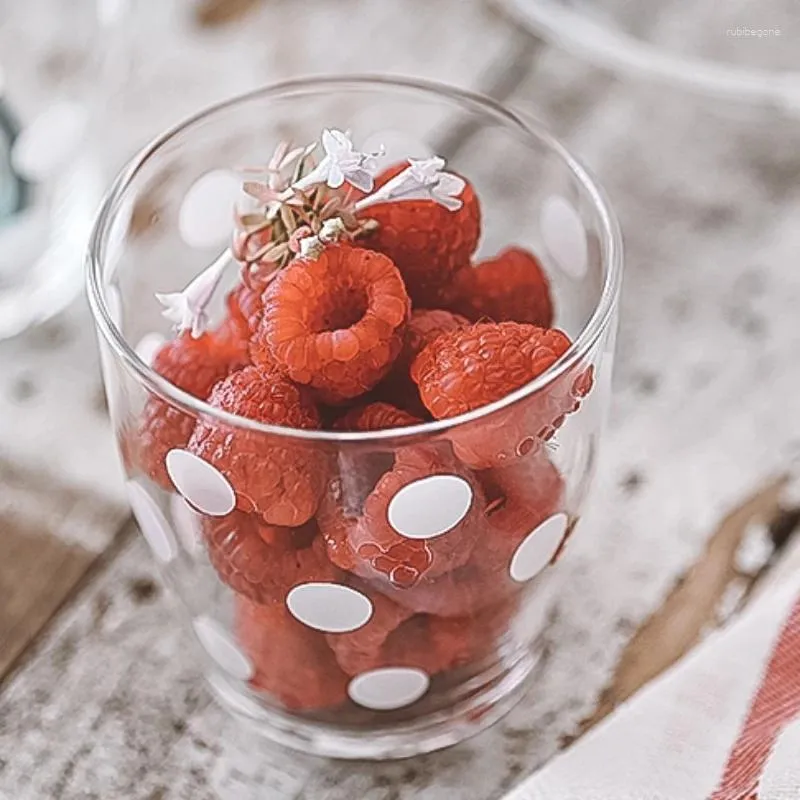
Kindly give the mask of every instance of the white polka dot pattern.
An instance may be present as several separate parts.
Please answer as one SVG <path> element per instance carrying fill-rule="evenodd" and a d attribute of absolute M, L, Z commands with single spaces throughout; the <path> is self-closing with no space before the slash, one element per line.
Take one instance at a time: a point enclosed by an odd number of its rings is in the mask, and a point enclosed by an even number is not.
<path fill-rule="evenodd" d="M 28 180 L 39 181 L 46 179 L 66 164 L 79 146 L 87 123 L 87 114 L 83 107 L 73 102 L 63 101 L 52 105 L 31 121 L 29 125 L 22 130 L 13 145 L 11 155 L 12 164 L 16 172 Z"/>
<path fill-rule="evenodd" d="M 525 582 L 535 577 L 548 565 L 559 548 L 567 527 L 567 518 L 565 514 L 559 513 L 550 517 L 540 524 L 533 532 L 529 534 L 517 548 L 510 563 L 509 570 L 512 579 L 517 582 Z"/>
<path fill-rule="evenodd" d="M 143 535 L 158 560 L 163 563 L 167 563 L 173 560 L 177 554 L 177 545 L 169 525 L 161 510 L 147 491 L 137 481 L 129 480 L 125 484 L 131 508 L 137 520 Z"/>
<path fill-rule="evenodd" d="M 198 512 L 194 510 L 184 498 L 178 495 L 171 495 L 170 500 L 170 512 L 173 525 L 179 541 L 187 553 L 198 553 L 202 548 L 202 537 L 201 518 Z"/>
<path fill-rule="evenodd" d="M 456 475 L 434 475 L 410 483 L 397 492 L 390 502 L 388 509 L 388 521 L 398 534 L 410 539 L 424 539 L 436 537 L 454 528 L 468 514 L 473 498 L 472 489 L 467 481 Z"/>
<path fill-rule="evenodd" d="M 166 469 L 178 492 L 196 509 L 212 516 L 224 516 L 235 508 L 235 494 L 228 480 L 214 466 L 186 450 L 174 449 L 166 455 Z"/>
<path fill-rule="evenodd" d="M 331 583 L 316 582 L 299 585 L 293 588 L 285 600 L 290 612 L 297 620 L 314 629 L 329 633 L 342 633 L 354 631 L 365 625 L 372 616 L 373 609 L 371 601 L 363 594 L 347 586 Z"/>
<path fill-rule="evenodd" d="M 180 234 L 185 243 L 194 248 L 206 248 L 223 245 L 230 235 L 236 201 L 242 196 L 242 181 L 236 174 L 230 171 L 220 169 L 211 171 L 203 175 L 194 182 L 187 192 L 180 207 L 178 223 Z"/>
<path fill-rule="evenodd" d="M 351 681 L 348 687 L 348 693 L 353 702 L 363 707 L 374 710 L 392 710 L 407 706 L 415 702 L 425 694 L 429 686 L 430 680 L 428 676 L 423 670 L 405 667 L 384 667 L 360 674 Z"/>
<path fill-rule="evenodd" d="M 194 630 L 202 646 L 215 662 L 231 676 L 240 680 L 248 680 L 254 673 L 253 665 L 247 657 L 233 641 L 219 623 L 207 616 L 203 615 L 195 619 L 192 624 Z"/>
<path fill-rule="evenodd" d="M 588 249 L 586 235 L 580 216 L 569 201 L 559 196 L 551 196 L 545 202 L 542 208 L 540 219 L 541 230 L 546 248 L 562 270 L 574 278 L 580 278 L 585 274 L 588 264 Z"/>
<path fill-rule="evenodd" d="M 151 366 L 157 353 L 166 340 L 164 336 L 155 332 L 151 332 L 142 337 L 135 347 L 135 351 L 144 363 Z"/>

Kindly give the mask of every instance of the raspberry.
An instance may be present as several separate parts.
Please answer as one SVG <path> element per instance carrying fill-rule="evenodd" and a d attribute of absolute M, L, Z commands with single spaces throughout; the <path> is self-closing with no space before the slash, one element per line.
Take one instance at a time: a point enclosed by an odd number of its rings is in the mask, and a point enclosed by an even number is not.
<path fill-rule="evenodd" d="M 223 336 L 206 333 L 195 339 L 187 332 L 177 338 L 164 344 L 154 358 L 153 370 L 182 390 L 202 400 L 207 399 L 214 385 L 233 371 L 245 365 L 247 360 L 240 347 Z M 135 439 L 125 449 L 138 452 L 142 467 L 151 478 L 168 490 L 173 488 L 165 466 L 165 456 L 172 449 L 186 446 L 195 425 L 195 418 L 157 397 L 150 396 L 144 408 Z"/>
<path fill-rule="evenodd" d="M 326 638 L 335 655 L 340 668 L 349 675 L 354 676 L 369 668 L 363 666 L 375 661 L 388 636 L 403 622 L 411 616 L 413 612 L 397 604 L 379 592 L 371 590 L 362 584 L 355 584 L 359 591 L 372 601 L 373 613 L 367 624 L 353 632 L 341 634 L 328 634 Z"/>
<path fill-rule="evenodd" d="M 455 417 L 498 400 L 529 382 L 552 365 L 570 346 L 570 340 L 561 332 L 513 322 L 475 324 L 469 328 L 443 334 L 417 357 L 412 366 L 411 375 L 418 385 L 423 402 L 436 419 Z M 474 468 L 485 468 L 501 464 L 519 457 L 539 447 L 563 421 L 565 415 L 575 410 L 586 389 L 585 380 L 565 376 L 503 410 L 460 426 L 450 434 L 458 457 Z"/>
<path fill-rule="evenodd" d="M 455 461 L 436 452 L 430 446 L 403 449 L 397 453 L 393 468 L 383 474 L 365 500 L 360 515 L 357 509 L 344 510 L 341 483 L 323 501 L 318 520 L 332 562 L 364 578 L 378 580 L 381 585 L 410 588 L 426 576 L 434 577 L 457 567 L 466 562 L 479 534 L 479 510 L 484 502 L 482 490 Z M 418 480 L 439 474 L 460 475 L 470 482 L 473 490 L 473 501 L 465 517 L 446 533 L 427 539 L 412 539 L 401 535 L 392 527 L 388 519 L 389 504 L 400 489 Z"/>
<path fill-rule="evenodd" d="M 365 432 L 404 427 L 420 424 L 422 420 L 388 403 L 380 402 L 374 402 L 364 406 L 353 408 L 335 422 L 333 426 L 335 430 Z"/>
<path fill-rule="evenodd" d="M 293 618 L 284 605 L 262 606 L 237 596 L 235 608 L 235 628 L 239 643 L 254 665 L 255 673 L 250 682 L 253 687 L 267 693 L 286 708 L 295 711 L 308 711 L 332 708 L 345 702 L 348 679 L 338 666 L 332 652 L 326 643 L 324 635 L 308 628 Z"/>
<path fill-rule="evenodd" d="M 479 541 L 473 554 L 473 562 L 481 567 L 484 574 L 493 574 L 492 585 L 499 589 L 504 581 L 510 587 L 508 579 L 508 568 L 512 557 L 520 543 L 546 519 L 558 511 L 563 503 L 564 483 L 562 477 L 544 452 L 535 452 L 506 466 L 485 471 L 480 477 L 488 500 L 486 512 L 487 535 Z"/>
<path fill-rule="evenodd" d="M 300 529 L 285 528 L 267 525 L 257 516 L 235 511 L 223 517 L 204 516 L 202 526 L 209 559 L 221 580 L 237 593 L 263 605 L 284 602 L 288 592 L 297 584 L 314 581 L 329 581 L 335 578 L 335 570 L 318 548 L 311 547 L 317 527 L 312 524 Z"/>
<path fill-rule="evenodd" d="M 263 307 L 262 292 L 249 288 L 246 284 L 242 284 L 228 294 L 226 301 L 230 318 L 236 318 L 241 328 L 246 328 L 250 336 L 256 332 L 263 316 Z"/>
<path fill-rule="evenodd" d="M 363 239 L 367 246 L 388 255 L 401 272 L 414 306 L 422 308 L 435 308 L 441 305 L 440 301 L 443 290 L 457 270 L 467 265 L 479 241 L 481 229 L 481 214 L 479 202 L 471 185 L 467 183 L 461 195 L 462 207 L 456 211 L 451 211 L 434 201 L 425 199 L 389 201 L 364 208 L 363 216 L 376 221 L 380 227 Z M 380 186 L 406 168 L 407 163 L 393 165 L 377 178 L 376 185 Z"/>
<path fill-rule="evenodd" d="M 393 263 L 381 254 L 351 246 L 333 245 L 326 248 L 316 260 L 299 258 L 279 273 L 264 294 L 264 318 L 250 348 L 255 363 L 275 361 L 296 382 L 314 387 L 325 402 L 336 403 L 362 394 L 379 382 L 388 371 L 401 348 L 403 331 L 409 315 L 409 301 L 400 275 Z"/>
<path fill-rule="evenodd" d="M 488 608 L 475 616 L 444 618 L 428 615 L 416 615 L 407 619 L 397 626 L 379 646 L 372 648 L 347 648 L 337 642 L 332 644 L 341 668 L 351 676 L 368 670 L 390 666 L 415 667 L 433 675 L 463 666 L 490 654 L 495 643 L 506 631 L 516 605 L 515 601 Z"/>
<path fill-rule="evenodd" d="M 421 401 L 418 389 L 410 376 L 410 368 L 416 356 L 429 344 L 445 332 L 469 325 L 469 321 L 460 315 L 442 309 L 419 309 L 412 312 L 405 334 L 402 349 L 395 362 L 390 373 L 377 390 L 381 396 L 421 418 L 427 417 L 428 413 Z"/>
<path fill-rule="evenodd" d="M 386 591 L 391 599 L 414 612 L 428 613 L 447 618 L 482 614 L 487 607 L 500 603 L 513 603 L 521 587 L 510 578 L 509 567 L 517 547 L 536 527 L 562 507 L 564 484 L 560 474 L 544 453 L 532 453 L 506 466 L 482 472 L 479 476 L 485 499 L 480 510 L 480 533 L 466 564 L 437 577 L 427 576 L 408 589 L 389 587 Z"/>
<path fill-rule="evenodd" d="M 200 418 L 189 442 L 189 450 L 212 464 L 226 476 L 235 490 L 238 509 L 247 512 L 257 512 L 269 524 L 296 527 L 308 521 L 315 513 L 326 480 L 326 462 L 310 443 L 296 439 L 230 427 L 208 418 Z M 290 428 L 319 429 L 319 415 L 303 390 L 275 372 L 254 367 L 247 367 L 232 374 L 214 388 L 209 399 L 211 405 L 222 410 L 260 422 Z"/>
<path fill-rule="evenodd" d="M 511 321 L 536 325 L 540 327 L 549 328 L 553 320 L 553 308 L 548 280 L 539 262 L 533 254 L 519 247 L 509 247 L 495 257 L 479 263 L 473 268 L 462 269 L 456 274 L 448 291 L 448 306 L 474 322 L 485 319 L 496 322 Z"/>

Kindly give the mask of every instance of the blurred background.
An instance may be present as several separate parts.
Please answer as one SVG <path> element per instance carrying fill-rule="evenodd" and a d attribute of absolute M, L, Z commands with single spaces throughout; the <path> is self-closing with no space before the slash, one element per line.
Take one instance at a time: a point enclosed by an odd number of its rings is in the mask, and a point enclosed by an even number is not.
<path fill-rule="evenodd" d="M 285 796 L 382 797 L 381 780 L 445 794 L 454 781 L 472 786 L 464 797 L 489 798 L 549 756 L 592 712 L 641 624 L 673 597 L 673 587 L 717 545 L 715 571 L 691 604 L 690 622 L 663 660 L 673 659 L 744 600 L 760 570 L 779 554 L 800 518 L 797 476 L 800 465 L 800 321 L 800 5 L 794 0 L 760 2 L 587 0 L 180 0 L 162 3 L 120 0 L 0 0 L 0 530 L 0 796 L 15 797 L 216 797 Z M 288 77 L 349 73 L 407 74 L 485 93 L 541 120 L 592 168 L 609 193 L 626 237 L 627 262 L 611 415 L 593 507 L 567 561 L 573 579 L 549 631 L 555 647 L 542 675 L 542 690 L 493 730 L 450 755 L 431 756 L 406 776 L 393 765 L 360 771 L 259 757 L 246 760 L 237 734 L 198 686 L 196 672 L 128 515 L 105 407 L 91 319 L 82 292 L 82 250 L 96 204 L 122 163 L 160 131 L 213 101 Z M 131 211 L 132 229 L 159 212 L 156 188 Z M 745 540 L 756 557 L 740 564 L 734 555 Z M 471 131 L 453 128 L 447 145 L 455 148 Z M 271 795 L 246 793 L 272 780 Z"/>

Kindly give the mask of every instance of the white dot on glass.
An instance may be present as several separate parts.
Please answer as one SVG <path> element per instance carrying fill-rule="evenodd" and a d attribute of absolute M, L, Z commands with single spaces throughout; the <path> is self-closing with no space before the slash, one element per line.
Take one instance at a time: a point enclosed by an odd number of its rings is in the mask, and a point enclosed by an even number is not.
<path fill-rule="evenodd" d="M 11 162 L 16 172 L 26 179 L 33 181 L 40 181 L 48 177 L 66 163 L 80 144 L 87 122 L 86 109 L 75 103 L 63 101 L 54 104 L 37 116 L 20 133 L 14 142 L 11 154 Z"/>
<path fill-rule="evenodd" d="M 547 566 L 557 551 L 567 529 L 567 516 L 561 512 L 550 517 L 539 525 L 533 532 L 529 534 L 517 548 L 510 563 L 509 571 L 513 581 L 524 582 L 533 578 Z"/>
<path fill-rule="evenodd" d="M 413 539 L 426 539 L 440 535 L 452 529 L 465 517 L 471 507 L 473 496 L 469 483 L 461 477 L 453 475 L 434 475 L 410 483 L 397 492 L 390 502 L 388 509 L 388 521 L 398 534 Z"/>
<path fill-rule="evenodd" d="M 410 705 L 424 695 L 429 686 L 430 680 L 427 674 L 420 669 L 404 667 L 384 667 L 363 673 L 354 678 L 348 685 L 348 694 L 354 703 L 373 710 L 391 710 Z"/>
<path fill-rule="evenodd" d="M 227 479 L 214 466 L 186 450 L 172 449 L 166 456 L 166 469 L 173 483 L 180 494 L 199 511 L 214 516 L 223 516 L 232 511 L 235 506 L 235 493 Z"/>
<path fill-rule="evenodd" d="M 219 623 L 207 616 L 203 615 L 195 619 L 192 623 L 193 628 L 201 644 L 206 651 L 220 667 L 233 677 L 242 680 L 248 680 L 254 673 L 253 665 L 248 658 L 233 641 Z"/>
<path fill-rule="evenodd" d="M 170 498 L 170 510 L 172 522 L 178 539 L 187 553 L 194 553 L 200 551 L 203 534 L 200 514 L 181 496 L 172 494 Z"/>
<path fill-rule="evenodd" d="M 161 347 L 166 341 L 164 336 L 156 332 L 152 332 L 144 335 L 140 340 L 135 347 L 135 351 L 142 361 L 149 366 L 152 366 L 155 356 Z"/>
<path fill-rule="evenodd" d="M 571 203 L 561 196 L 554 195 L 548 198 L 543 205 L 540 218 L 541 231 L 545 246 L 560 268 L 573 278 L 580 278 L 585 274 L 588 264 L 588 252 L 586 234 L 579 215 Z"/>
<path fill-rule="evenodd" d="M 299 585 L 293 588 L 287 596 L 286 603 L 290 612 L 296 619 L 314 629 L 330 633 L 343 633 L 357 630 L 368 622 L 373 612 L 372 603 L 366 596 L 347 586 L 331 583 L 316 582 Z"/>
<path fill-rule="evenodd" d="M 156 558 L 163 563 L 173 560 L 177 553 L 177 545 L 168 523 L 161 510 L 147 491 L 140 484 L 130 479 L 126 484 L 126 488 L 131 508 L 137 520 L 143 535 L 151 548 Z"/>
<path fill-rule="evenodd" d="M 211 171 L 203 175 L 194 182 L 185 195 L 180 208 L 178 223 L 180 234 L 185 243 L 192 247 L 206 248 L 224 244 L 230 235 L 236 201 L 242 196 L 241 179 L 231 171 L 219 169 Z"/>

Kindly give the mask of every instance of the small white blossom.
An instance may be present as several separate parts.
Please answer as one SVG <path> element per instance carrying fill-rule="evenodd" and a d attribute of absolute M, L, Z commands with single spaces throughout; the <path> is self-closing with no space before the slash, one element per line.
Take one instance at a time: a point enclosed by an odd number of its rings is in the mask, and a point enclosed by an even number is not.
<path fill-rule="evenodd" d="M 409 160 L 409 167 L 391 179 L 371 195 L 354 204 L 357 211 L 375 204 L 388 201 L 403 200 L 429 199 L 433 200 L 449 210 L 459 210 L 463 204 L 459 197 L 465 187 L 465 181 L 457 175 L 442 171 L 445 164 L 445 159 L 436 156 L 423 160 Z"/>
<path fill-rule="evenodd" d="M 340 217 L 334 217 L 323 221 L 318 237 L 322 242 L 327 243 L 338 241 L 346 231 L 346 227 Z"/>
<path fill-rule="evenodd" d="M 218 286 L 225 270 L 234 261 L 231 252 L 227 249 L 220 257 L 199 275 L 181 292 L 164 294 L 156 293 L 156 298 L 164 307 L 163 316 L 173 322 L 179 334 L 190 329 L 192 337 L 197 338 L 207 329 L 209 321 L 206 309 Z"/>
<path fill-rule="evenodd" d="M 317 259 L 324 249 L 324 245 L 318 236 L 308 236 L 300 239 L 300 253 L 301 257 L 311 259 Z"/>
<path fill-rule="evenodd" d="M 374 184 L 374 176 L 378 168 L 378 159 L 382 153 L 363 153 L 356 150 L 348 134 L 337 129 L 324 129 L 321 139 L 325 155 L 317 166 L 309 173 L 294 184 L 295 189 L 304 190 L 316 184 L 325 183 L 331 188 L 339 188 L 346 182 L 358 189 L 365 192 L 371 191 Z"/>

